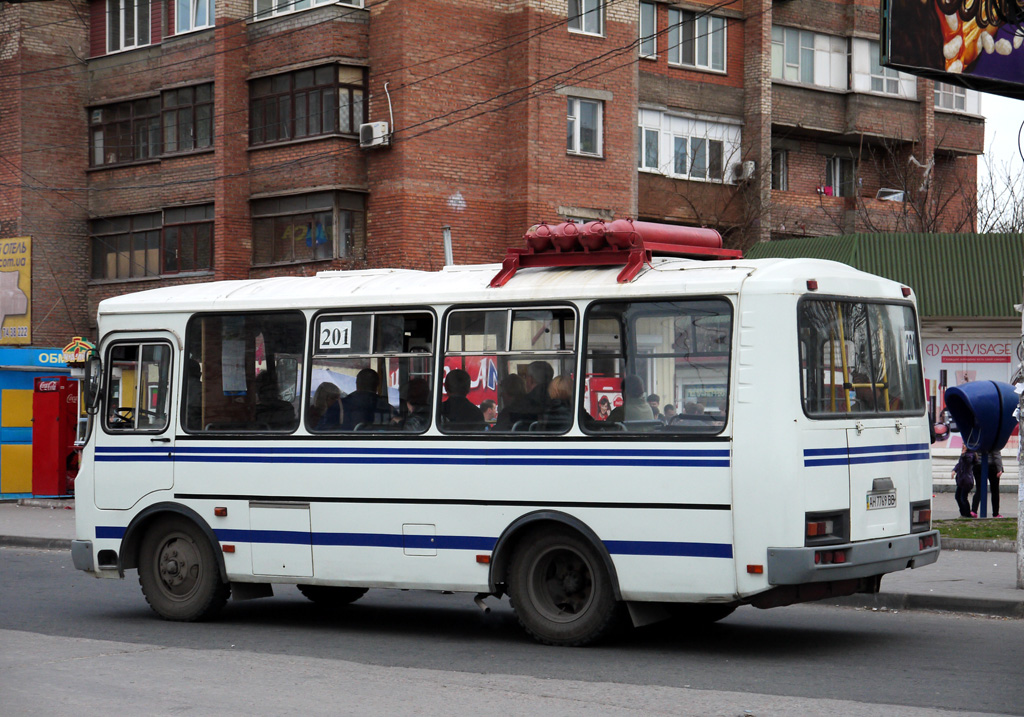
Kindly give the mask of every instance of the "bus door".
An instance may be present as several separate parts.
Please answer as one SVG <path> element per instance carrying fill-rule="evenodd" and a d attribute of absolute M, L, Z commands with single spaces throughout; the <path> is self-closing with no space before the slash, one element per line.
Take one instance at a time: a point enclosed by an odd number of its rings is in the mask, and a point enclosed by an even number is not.
<path fill-rule="evenodd" d="M 94 496 L 97 507 L 103 509 L 129 509 L 150 492 L 170 489 L 173 485 L 174 423 L 171 393 L 175 341 L 171 335 L 161 332 L 153 332 L 141 337 L 114 341 L 107 346 L 104 361 L 104 392 L 96 434 Z"/>
<path fill-rule="evenodd" d="M 908 440 L 909 430 L 895 423 L 885 427 L 847 429 L 848 454 L 850 477 L 850 540 L 855 541 L 880 538 L 908 532 L 910 528 L 910 484 L 909 473 L 914 463 Z"/>

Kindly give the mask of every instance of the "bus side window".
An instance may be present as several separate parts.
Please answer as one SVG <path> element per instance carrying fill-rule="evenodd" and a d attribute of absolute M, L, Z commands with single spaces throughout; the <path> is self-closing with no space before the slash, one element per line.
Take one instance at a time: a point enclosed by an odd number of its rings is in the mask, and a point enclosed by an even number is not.
<path fill-rule="evenodd" d="M 185 430 L 190 433 L 291 432 L 298 428 L 300 395 L 297 388 L 302 382 L 305 318 L 298 312 L 253 313 L 200 314 L 191 320 L 186 331 L 186 351 L 182 414 Z"/>
<path fill-rule="evenodd" d="M 434 321 L 432 313 L 419 312 L 386 312 L 319 315 L 313 323 L 313 356 L 306 401 L 305 426 L 310 433 L 423 432 L 430 426 L 430 401 L 433 367 Z"/>
<path fill-rule="evenodd" d="M 167 428 L 168 420 L 171 348 L 164 343 L 126 343 L 113 346 L 110 351 L 107 366 L 108 374 L 106 383 L 108 387 L 104 427 L 111 432 L 161 432 Z"/>

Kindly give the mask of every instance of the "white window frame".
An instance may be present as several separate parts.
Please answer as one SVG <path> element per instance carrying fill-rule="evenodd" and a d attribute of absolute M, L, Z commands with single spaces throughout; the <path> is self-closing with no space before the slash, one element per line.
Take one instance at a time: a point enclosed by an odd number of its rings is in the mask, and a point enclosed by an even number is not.
<path fill-rule="evenodd" d="M 788 151 L 784 149 L 773 149 L 771 157 L 771 185 L 773 190 L 780 191 L 788 191 Z"/>
<path fill-rule="evenodd" d="M 934 89 L 934 105 L 936 109 L 945 110 L 956 112 L 967 112 L 967 89 L 961 86 L 940 82 L 935 82 Z"/>
<path fill-rule="evenodd" d="M 641 2 L 639 17 L 639 57 L 654 58 L 657 54 L 657 21 L 658 7 L 655 3 Z"/>
<path fill-rule="evenodd" d="M 356 8 L 364 8 L 364 0 L 254 0 L 254 19 L 259 20 L 306 10 L 319 6 L 336 4 Z"/>
<path fill-rule="evenodd" d="M 124 51 L 146 46 L 152 44 L 151 31 L 153 6 L 151 0 L 107 0 L 106 4 L 107 22 L 106 45 L 108 53 Z M 126 23 L 126 17 L 131 14 L 131 23 Z M 144 7 L 146 11 L 144 15 L 139 14 Z M 144 38 L 140 32 L 144 29 Z"/>
<path fill-rule="evenodd" d="M 567 100 L 567 153 L 571 155 L 593 157 L 603 157 L 603 101 L 569 96 Z M 582 121 L 581 109 L 583 105 L 591 105 L 596 107 L 595 118 L 596 149 L 592 152 L 581 150 L 581 134 L 584 129 Z"/>
<path fill-rule="evenodd" d="M 851 70 L 851 89 L 856 92 L 870 93 L 915 100 L 917 99 L 917 82 L 915 77 L 881 65 L 880 60 L 881 49 L 878 41 L 861 38 L 852 38 L 850 42 L 851 48 L 850 66 Z"/>
<path fill-rule="evenodd" d="M 838 90 L 848 90 L 849 51 L 847 38 L 773 24 L 772 36 L 771 79 Z"/>
<path fill-rule="evenodd" d="M 727 73 L 727 22 L 724 17 L 673 8 L 669 9 L 668 42 L 668 62 L 673 65 L 723 73 Z M 693 55 L 692 61 L 688 56 L 687 43 Z"/>
<path fill-rule="evenodd" d="M 567 6 L 568 26 L 569 32 L 577 33 L 595 36 L 604 36 L 604 28 L 605 0 L 568 0 Z"/>
<path fill-rule="evenodd" d="M 660 174 L 673 178 L 714 183 L 734 183 L 734 177 L 730 169 L 740 156 L 741 146 L 741 131 L 739 125 L 710 119 L 674 115 L 656 110 L 640 109 L 638 113 L 638 131 L 639 171 Z M 719 176 L 708 176 L 713 154 L 720 154 L 721 166 Z M 694 160 L 703 150 L 703 171 L 694 171 Z M 656 147 L 658 160 L 657 166 L 652 166 L 649 150 Z"/>
<path fill-rule="evenodd" d="M 175 12 L 175 35 L 213 27 L 215 23 L 215 0 L 173 0 Z M 187 9 L 188 15 L 185 22 L 181 21 L 183 16 L 182 11 Z"/>

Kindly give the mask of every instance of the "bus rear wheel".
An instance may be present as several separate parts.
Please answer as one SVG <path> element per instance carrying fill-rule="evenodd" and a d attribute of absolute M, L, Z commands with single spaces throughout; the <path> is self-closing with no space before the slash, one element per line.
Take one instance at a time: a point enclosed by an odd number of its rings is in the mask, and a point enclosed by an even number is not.
<path fill-rule="evenodd" d="M 357 600 L 367 592 L 367 588 L 340 586 L 306 585 L 301 584 L 297 586 L 302 595 L 311 601 L 319 605 L 330 606 L 340 606 L 349 604 Z"/>
<path fill-rule="evenodd" d="M 221 579 L 214 550 L 206 536 L 193 522 L 179 518 L 160 518 L 145 534 L 140 545 L 139 580 L 144 595 L 151 608 L 164 619 L 178 621 L 198 621 L 213 617 L 223 608 L 230 594 L 230 585 Z"/>
<path fill-rule="evenodd" d="M 527 536 L 514 553 L 509 576 L 509 593 L 519 622 L 529 634 L 542 643 L 563 646 L 582 646 L 603 638 L 612 628 L 619 610 L 608 574 L 601 557 L 589 541 L 574 533 L 561 531 L 547 531 Z"/>

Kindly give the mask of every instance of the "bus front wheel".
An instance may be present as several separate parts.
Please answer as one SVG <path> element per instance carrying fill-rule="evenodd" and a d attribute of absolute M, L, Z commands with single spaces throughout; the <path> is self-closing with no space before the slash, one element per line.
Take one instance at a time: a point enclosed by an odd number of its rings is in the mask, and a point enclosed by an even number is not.
<path fill-rule="evenodd" d="M 611 630 L 619 610 L 608 574 L 601 557 L 589 541 L 574 533 L 559 531 L 546 531 L 528 536 L 517 549 L 513 557 L 509 575 L 509 594 L 519 622 L 528 633 L 542 643 L 565 646 L 582 646 L 600 639 Z"/>
<path fill-rule="evenodd" d="M 139 580 L 144 595 L 151 608 L 164 619 L 178 621 L 196 621 L 210 618 L 222 609 L 230 594 L 230 585 L 221 579 L 214 550 L 206 536 L 193 522 L 175 517 L 166 517 L 158 520 L 145 534 L 140 545 Z"/>

